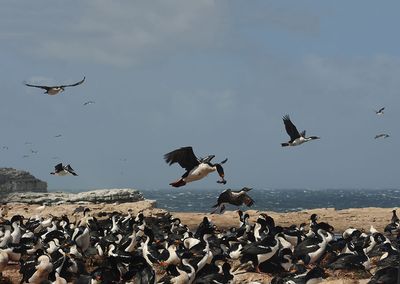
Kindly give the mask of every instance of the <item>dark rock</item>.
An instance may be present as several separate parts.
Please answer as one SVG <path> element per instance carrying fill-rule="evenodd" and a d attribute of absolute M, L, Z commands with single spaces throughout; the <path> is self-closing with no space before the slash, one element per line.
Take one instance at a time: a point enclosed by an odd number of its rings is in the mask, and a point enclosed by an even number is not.
<path fill-rule="evenodd" d="M 13 168 L 0 168 L 0 196 L 2 196 L 10 193 L 19 192 L 47 192 L 47 183 L 43 181 L 36 178 L 28 172 L 21 170 L 17 170 Z"/>

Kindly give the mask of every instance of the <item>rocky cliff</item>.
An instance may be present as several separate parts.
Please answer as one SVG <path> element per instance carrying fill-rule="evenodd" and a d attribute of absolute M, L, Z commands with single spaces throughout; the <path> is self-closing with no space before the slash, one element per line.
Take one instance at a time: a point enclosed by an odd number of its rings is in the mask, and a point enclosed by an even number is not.
<path fill-rule="evenodd" d="M 101 189 L 77 193 L 55 192 L 41 193 L 29 192 L 8 194 L 4 199 L 5 202 L 10 203 L 46 204 L 53 204 L 76 203 L 110 203 L 121 202 L 119 203 L 142 201 L 144 198 L 141 192 L 134 189 L 127 188 L 123 189 Z"/>
<path fill-rule="evenodd" d="M 16 192 L 47 192 L 47 183 L 36 178 L 27 171 L 17 170 L 13 168 L 0 168 L 0 196 Z"/>

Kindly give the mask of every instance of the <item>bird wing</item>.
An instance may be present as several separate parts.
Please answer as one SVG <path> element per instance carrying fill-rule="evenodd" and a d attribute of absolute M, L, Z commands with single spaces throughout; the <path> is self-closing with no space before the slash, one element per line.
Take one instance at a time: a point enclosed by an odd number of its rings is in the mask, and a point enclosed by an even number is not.
<path fill-rule="evenodd" d="M 183 147 L 168 153 L 164 155 L 164 158 L 166 162 L 170 165 L 175 164 L 173 163 L 178 163 L 180 166 L 188 171 L 192 169 L 196 166 L 199 165 L 199 161 L 196 157 L 193 151 L 192 147 L 188 146 L 189 147 Z"/>
<path fill-rule="evenodd" d="M 256 255 L 261 254 L 265 254 L 271 252 L 271 248 L 270 247 L 261 245 L 259 242 L 255 242 L 257 243 L 251 243 L 247 245 L 245 245 L 242 249 L 242 253 L 245 254 Z"/>
<path fill-rule="evenodd" d="M 65 166 L 65 169 L 69 171 L 74 171 L 72 167 L 71 168 L 70 164 L 69 164 Z"/>
<path fill-rule="evenodd" d="M 52 88 L 52 87 L 41 85 L 36 85 L 25 83 L 24 84 L 29 87 L 34 87 L 43 89 L 47 91 Z"/>
<path fill-rule="evenodd" d="M 77 176 L 77 175 L 74 171 L 72 167 L 68 164 L 68 165 L 65 166 L 65 170 L 66 170 L 70 173 L 75 176 Z"/>
<path fill-rule="evenodd" d="M 246 194 L 242 195 L 242 197 L 243 203 L 250 207 L 251 206 L 254 204 L 254 201 L 249 195 Z"/>
<path fill-rule="evenodd" d="M 378 110 L 379 113 L 383 111 L 385 108 L 386 107 L 382 107 L 382 108 Z"/>
<path fill-rule="evenodd" d="M 220 204 L 224 202 L 227 202 L 232 194 L 232 193 L 231 189 L 227 189 L 225 190 L 219 195 L 217 203 Z"/>
<path fill-rule="evenodd" d="M 55 166 L 55 170 L 56 172 L 61 171 L 64 169 L 62 165 L 62 163 L 60 163 Z"/>
<path fill-rule="evenodd" d="M 62 85 L 59 87 L 71 87 L 76 86 L 82 84 L 85 80 L 85 76 L 82 80 L 76 83 L 67 85 Z"/>
<path fill-rule="evenodd" d="M 292 141 L 300 137 L 300 135 L 296 127 L 291 121 L 289 115 L 285 115 L 283 118 L 284 123 L 286 131 L 290 137 Z"/>

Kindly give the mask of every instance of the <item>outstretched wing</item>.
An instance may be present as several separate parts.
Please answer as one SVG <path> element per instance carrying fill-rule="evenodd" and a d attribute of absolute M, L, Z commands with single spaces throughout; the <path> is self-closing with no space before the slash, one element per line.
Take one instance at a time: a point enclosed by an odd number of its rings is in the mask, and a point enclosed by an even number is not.
<path fill-rule="evenodd" d="M 291 121 L 289 115 L 285 115 L 283 118 L 284 123 L 287 134 L 290 136 L 291 140 L 292 141 L 300 137 L 300 135 L 296 127 Z"/>
<path fill-rule="evenodd" d="M 378 113 L 382 112 L 385 108 L 386 107 L 382 107 L 382 108 L 378 110 Z"/>
<path fill-rule="evenodd" d="M 164 158 L 166 162 L 170 165 L 175 164 L 173 163 L 178 163 L 180 166 L 188 171 L 192 169 L 196 166 L 200 164 L 194 153 L 192 147 L 188 146 L 189 147 L 183 147 L 168 153 L 164 155 Z"/>
<path fill-rule="evenodd" d="M 62 163 L 60 163 L 56 165 L 55 168 L 55 172 L 63 171 L 63 168 Z"/>
<path fill-rule="evenodd" d="M 68 165 L 65 166 L 65 169 L 70 173 L 75 176 L 77 176 L 77 175 L 74 171 L 72 167 L 68 164 Z"/>
<path fill-rule="evenodd" d="M 72 84 L 59 86 L 62 87 L 71 87 L 76 86 L 81 84 L 85 81 L 85 77 L 80 81 L 79 82 Z"/>
<path fill-rule="evenodd" d="M 224 190 L 219 196 L 217 201 L 219 205 L 220 204 L 221 204 L 225 202 L 231 198 L 232 194 L 232 193 L 231 189 L 228 189 Z"/>
<path fill-rule="evenodd" d="M 31 87 L 39 88 L 43 89 L 47 91 L 48 90 L 52 88 L 48 86 L 39 85 L 36 85 L 25 83 L 24 83 L 26 86 Z"/>
<path fill-rule="evenodd" d="M 250 207 L 251 206 L 254 204 L 254 200 L 248 195 L 247 194 L 243 194 L 241 198 L 242 198 L 243 203 Z"/>

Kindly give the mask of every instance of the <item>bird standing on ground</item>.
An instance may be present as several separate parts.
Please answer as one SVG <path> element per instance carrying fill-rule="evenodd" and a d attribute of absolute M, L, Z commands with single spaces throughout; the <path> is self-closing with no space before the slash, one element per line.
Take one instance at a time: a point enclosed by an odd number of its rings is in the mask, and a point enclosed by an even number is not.
<path fill-rule="evenodd" d="M 49 173 L 53 175 L 64 176 L 70 174 L 76 176 L 78 176 L 77 175 L 70 165 L 63 166 L 62 163 L 56 164 L 54 172 Z"/>
<path fill-rule="evenodd" d="M 164 155 L 165 161 L 170 165 L 177 163 L 186 170 L 185 174 L 181 178 L 174 182 L 170 183 L 173 187 L 178 187 L 183 186 L 187 183 L 199 180 L 205 177 L 210 173 L 216 170 L 221 178 L 222 179 L 216 182 L 226 184 L 226 180 L 224 178 L 224 171 L 221 165 L 225 163 L 228 160 L 226 159 L 219 163 L 213 164 L 212 165 L 211 161 L 216 155 L 210 155 L 200 159 L 196 157 L 191 146 L 187 147 L 183 147 L 168 153 Z"/>
<path fill-rule="evenodd" d="M 40 85 L 36 85 L 25 83 L 25 85 L 29 87 L 33 87 L 40 88 L 45 90 L 45 94 L 52 95 L 56 95 L 63 91 L 67 87 L 73 87 L 82 84 L 85 80 L 85 76 L 82 80 L 76 83 L 72 84 L 65 85 L 51 86 Z"/>
<path fill-rule="evenodd" d="M 320 137 L 316 136 L 314 136 L 306 137 L 306 132 L 305 130 L 300 133 L 298 131 L 296 127 L 291 121 L 289 115 L 285 115 L 283 118 L 284 123 L 287 134 L 290 136 L 290 140 L 286 143 L 281 143 L 282 148 L 283 147 L 290 146 L 295 146 L 303 144 L 305 142 L 312 141 L 310 140 L 320 139 Z"/>
<path fill-rule="evenodd" d="M 217 203 L 212 207 L 217 208 L 211 213 L 215 213 L 220 207 L 220 213 L 222 213 L 225 209 L 225 204 L 229 204 L 237 206 L 240 206 L 244 204 L 250 207 L 254 204 L 254 200 L 247 194 L 252 188 L 243 187 L 241 190 L 234 191 L 230 189 L 227 189 L 220 194 L 218 198 Z"/>

